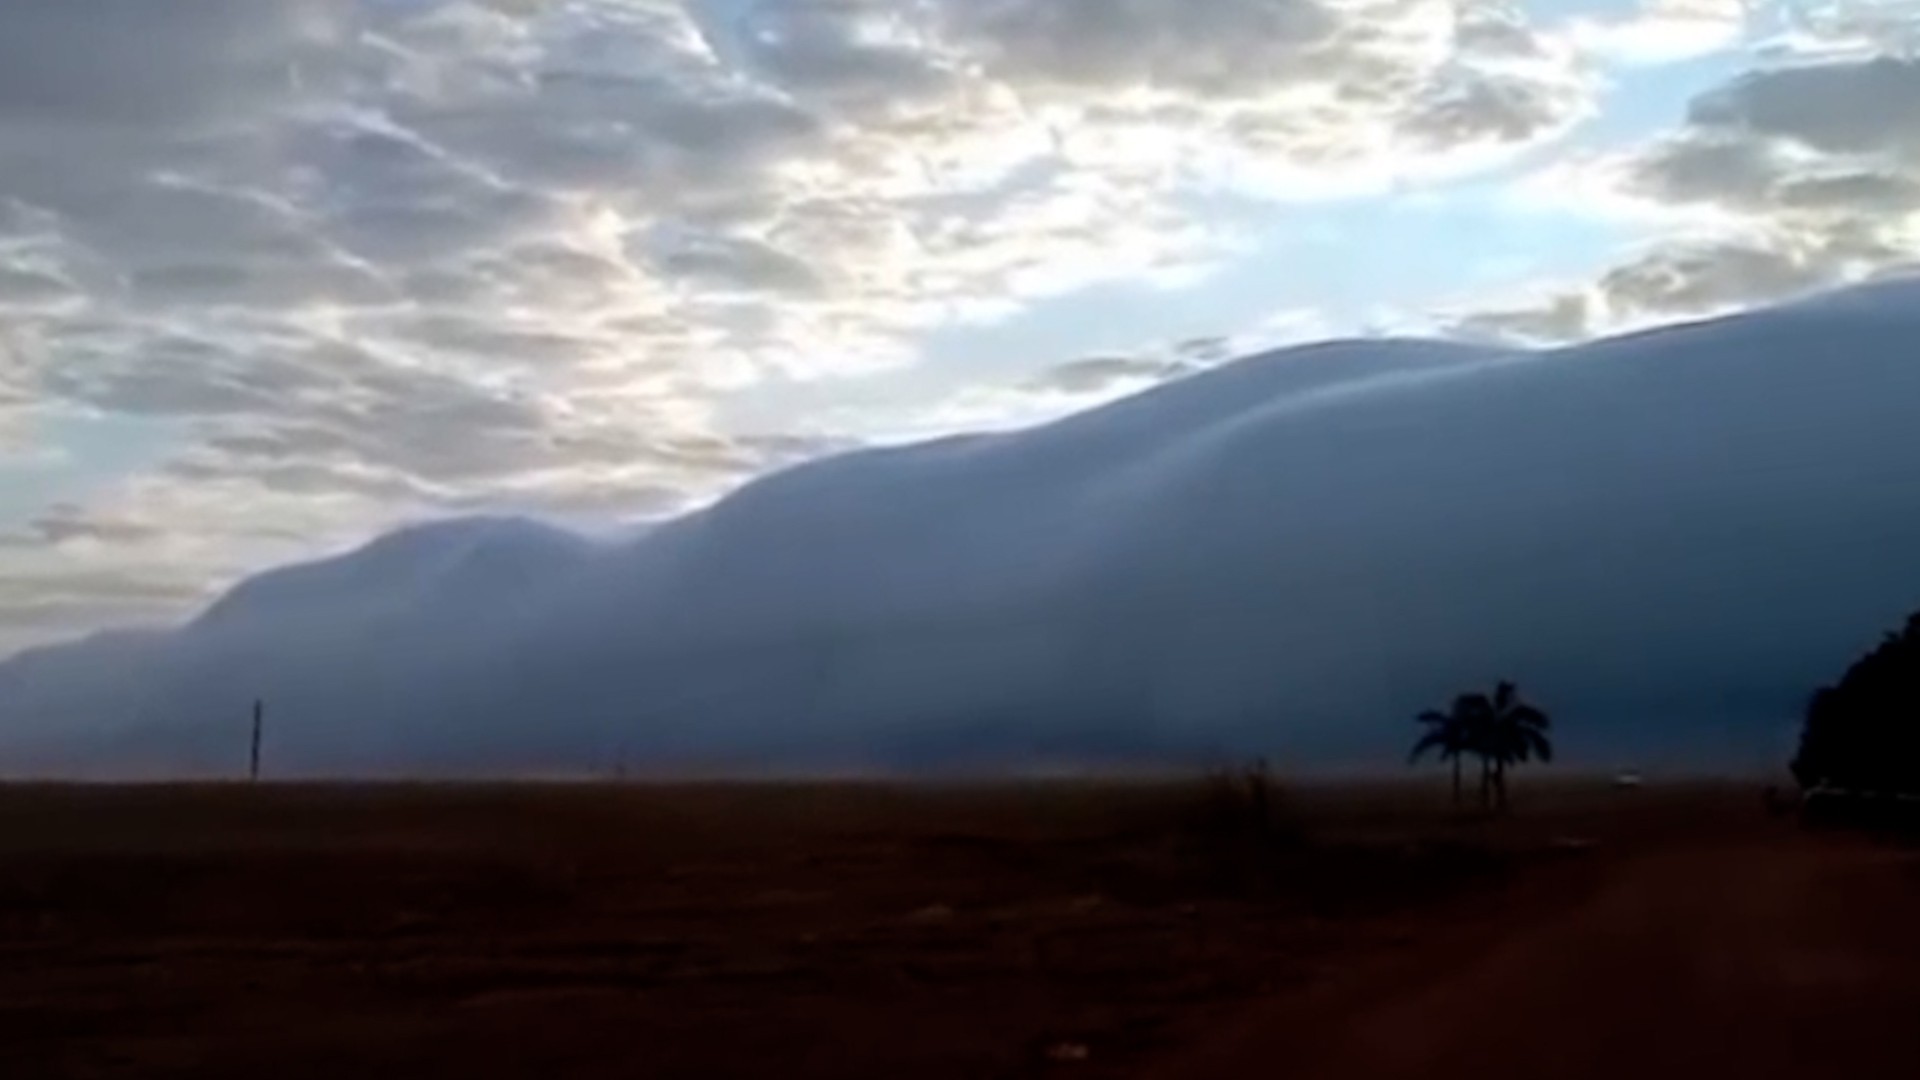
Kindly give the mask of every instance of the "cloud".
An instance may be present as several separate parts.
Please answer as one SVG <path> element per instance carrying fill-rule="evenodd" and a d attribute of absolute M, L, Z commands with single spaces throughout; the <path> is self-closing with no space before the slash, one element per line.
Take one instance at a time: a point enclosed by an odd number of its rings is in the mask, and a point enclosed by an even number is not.
<path fill-rule="evenodd" d="M 9 571 L 0 574 L 0 650 L 9 650 L 45 640 L 50 633 L 66 636 L 84 633 L 105 625 L 122 626 L 146 624 L 176 617 L 182 608 L 208 600 L 208 590 L 196 583 L 166 582 L 145 571 L 68 574 L 38 569 L 30 575 Z"/>
<path fill-rule="evenodd" d="M 1616 61 L 1634 64 L 1657 64 L 1683 61 L 1729 49 L 1742 41 L 1762 0 L 1645 0 L 1629 15 L 1609 19 L 1586 17 L 1575 18 L 1571 24 L 1571 38 L 1582 49 Z"/>
<path fill-rule="evenodd" d="M 858 767 L 1182 759 L 1268 753 L 1319 768 L 1382 760 L 1404 748 L 1402 717 L 1486 670 L 1514 672 L 1567 719 L 1568 756 L 1594 762 L 1648 754 L 1727 766 L 1789 726 L 1807 693 L 1907 606 L 1919 582 L 1919 372 L 1909 352 L 1920 323 L 1920 279 L 1853 289 L 1815 302 L 1534 355 L 1410 340 L 1328 343 L 1257 357 L 1037 429 L 845 455 L 758 480 L 701 513 L 622 542 L 595 544 L 519 520 L 461 520 L 399 530 L 337 558 L 285 567 L 248 579 L 175 634 L 93 641 L 0 664 L 10 721 L 0 730 L 0 768 L 38 774 L 230 771 L 232 741 L 207 734 L 260 694 L 281 719 L 275 767 L 293 775 L 430 775 L 577 770 L 611 745 L 652 766 Z M 1055 381 L 1098 388 L 1153 370 L 1112 356 L 1064 368 Z M 109 580 L 76 564 L 54 576 L 78 594 Z M 0 633 L 17 597 L 0 569 Z"/>
<path fill-rule="evenodd" d="M 737 290 L 748 294 L 765 293 L 807 294 L 819 290 L 821 283 L 813 268 L 800 257 L 753 238 L 683 230 L 665 230 L 637 239 L 635 256 L 656 273 L 675 282 L 707 290 Z"/>
<path fill-rule="evenodd" d="M 1652 230 L 1652 237 L 1592 282 L 1463 320 L 1464 330 L 1511 330 L 1522 336 L 1556 341 L 1669 320 L 1730 311 L 1896 270 L 1920 258 L 1920 60 L 1869 52 L 1763 64 L 1710 87 L 1690 101 L 1681 124 L 1629 149 L 1545 170 L 1530 182 L 1531 198 L 1569 201 Z"/>
<path fill-rule="evenodd" d="M 1557 137 L 1591 111 L 1596 84 L 1566 43 L 1510 10 L 1443 0 L 1125 0 L 805 0 L 753 6 L 734 24 L 667 0 L 593 0 L 553 5 L 457 0 L 181 0 L 162 13 L 142 0 L 81 0 L 0 10 L 0 440 L 23 445 L 38 409 L 163 419 L 179 434 L 159 462 L 97 488 L 81 509 L 104 520 L 170 521 L 195 534 L 197 571 L 229 575 L 241 554 L 292 553 L 286 521 L 333 522 L 305 542 L 450 507 L 608 512 L 685 507 L 793 457 L 793 447 L 728 422 L 731 396 L 774 379 L 817 381 L 909 363 L 928 329 L 995 319 L 1099 281 L 1188 284 L 1242 249 L 1233 220 L 1193 214 L 1196 198 L 1341 198 L 1483 169 Z M 157 540 L 101 536 L 100 574 L 159 558 Z M 698 444 L 728 449 L 697 464 L 683 451 Z M 185 491 L 220 492 L 214 507 Z"/>
<path fill-rule="evenodd" d="M 12 534 L 0 533 L 0 546 L 23 546 L 43 544 L 60 545 L 78 542 L 135 543 L 153 539 L 161 533 L 161 527 L 151 523 L 93 516 L 77 504 L 60 502 L 53 504 L 28 523 L 24 531 Z"/>
<path fill-rule="evenodd" d="M 1470 168 L 1553 137 L 1587 114 L 1594 88 L 1567 49 L 1501 6 L 1423 3 L 1418 0 L 1229 0 L 1199 9 L 1169 0 L 1137 0 L 1124 5 L 1011 3 L 954 5 L 961 35 L 980 42 L 989 69 L 1032 83 L 1035 101 L 1061 110 L 1066 150 L 1112 169 L 1149 167 L 1126 148 L 1139 147 L 1203 184 L 1273 195 L 1303 195 L 1373 187 Z M 1507 38 L 1503 50 L 1488 47 L 1494 25 Z M 1110 95 L 1095 105 L 1085 97 L 1095 90 Z"/>
<path fill-rule="evenodd" d="M 1877 267 L 1912 257 L 1920 206 L 1920 62 L 1884 57 L 1755 70 L 1698 97 L 1689 108 L 1686 127 L 1628 160 L 1622 177 L 1629 196 L 1724 216 L 1736 236 L 1720 257 L 1694 261 L 1693 274 L 1718 273 L 1730 298 L 1767 299 L 1791 281 L 1801 287 L 1859 277 Z M 1745 256 L 1725 254 L 1741 246 L 1750 250 Z"/>
<path fill-rule="evenodd" d="M 1816 153 L 1831 155 L 1884 155 L 1911 162 L 1920 151 L 1920 61 L 1892 56 L 1878 56 L 1867 59 L 1786 66 L 1750 72 L 1692 102 L 1688 119 L 1696 128 L 1750 138 L 1785 139 Z"/>
<path fill-rule="evenodd" d="M 924 119 L 927 110 L 956 95 L 968 78 L 961 55 L 939 46 L 924 26 L 916 26 L 901 6 L 856 2 L 761 4 L 751 8 L 742 23 L 742 46 L 760 75 L 798 98 L 837 116 L 855 116 L 871 121 Z"/>
<path fill-rule="evenodd" d="M 809 420 L 823 435 L 823 443 L 843 449 L 850 445 L 905 442 L 937 438 L 959 432 L 1007 431 L 1054 420 L 1240 359 L 1326 338 L 1331 330 L 1316 311 L 1283 308 L 1241 333 L 1152 343 L 1133 353 L 1090 356 L 1055 364 L 1026 375 L 980 379 L 948 387 L 913 408 L 890 407 L 881 412 L 857 407 L 831 407 L 814 413 Z"/>
<path fill-rule="evenodd" d="M 1056 366 L 1028 380 L 1025 385 L 1035 389 L 1060 391 L 1079 394 L 1098 394 L 1111 392 L 1116 388 L 1136 388 L 1140 385 L 1161 382 L 1198 369 L 1199 365 L 1184 358 L 1170 359 L 1113 356 L 1088 358 Z"/>
<path fill-rule="evenodd" d="M 12 4 L 0 13 L 0 124 L 26 126 L 58 137 L 78 129 L 121 129 L 154 124 L 190 131 L 232 119 L 239 111 L 296 91 L 303 63 L 324 60 L 326 47 L 339 44 L 340 22 L 322 0 L 176 0 L 163 9 L 142 0 L 84 0 L 70 4 Z"/>
<path fill-rule="evenodd" d="M 1878 53 L 1911 54 L 1920 37 L 1920 5 L 1911 0 L 1800 0 L 1780 5 L 1783 26 L 1767 44 L 1770 51 L 1792 55 L 1870 55 Z"/>
<path fill-rule="evenodd" d="M 1532 298 L 1523 303 L 1441 319 L 1440 331 L 1447 336 L 1526 346 L 1554 346 L 1576 341 L 1591 336 L 1598 322 L 1592 290 L 1580 289 L 1559 292 Z"/>
<path fill-rule="evenodd" d="M 941 5 L 951 34 L 992 73 L 1022 86 L 1062 91 L 1072 97 L 1085 90 L 1118 87 L 1190 93 L 1202 97 L 1239 98 L 1296 80 L 1311 82 L 1317 77 L 1311 61 L 1341 48 L 1342 11 L 1311 0 L 1226 0 L 1197 9 L 1168 0 L 1057 0 L 1048 4 L 1022 0 L 952 1 Z M 1394 8 L 1383 6 L 1374 10 L 1390 15 Z"/>
<path fill-rule="evenodd" d="M 1783 246 L 1720 243 L 1695 245 L 1665 244 L 1637 260 L 1608 271 L 1598 286 L 1609 319 L 1624 325 L 1644 324 L 1680 313 L 1702 315 L 1734 310 L 1765 300 L 1788 297 L 1810 291 L 1830 280 L 1817 251 L 1799 252 Z"/>

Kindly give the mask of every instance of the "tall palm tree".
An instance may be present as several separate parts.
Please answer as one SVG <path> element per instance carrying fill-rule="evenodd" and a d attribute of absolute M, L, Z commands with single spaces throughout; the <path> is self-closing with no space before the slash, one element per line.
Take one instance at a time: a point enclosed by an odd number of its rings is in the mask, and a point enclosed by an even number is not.
<path fill-rule="evenodd" d="M 1546 713 L 1522 700 L 1515 685 L 1509 681 L 1501 681 L 1489 703 L 1491 709 L 1477 750 L 1491 767 L 1491 784 L 1500 809 L 1506 809 L 1508 802 L 1506 771 L 1509 766 L 1537 759 L 1543 762 L 1552 761 L 1552 744 L 1547 734 L 1552 724 Z"/>
<path fill-rule="evenodd" d="M 1426 710 L 1415 719 L 1425 730 L 1412 749 L 1409 761 L 1418 761 L 1430 751 L 1451 764 L 1453 804 L 1458 808 L 1462 798 L 1462 760 L 1466 755 L 1477 753 L 1480 737 L 1493 713 L 1491 701 L 1483 694 L 1463 694 L 1458 696 L 1448 711 Z"/>

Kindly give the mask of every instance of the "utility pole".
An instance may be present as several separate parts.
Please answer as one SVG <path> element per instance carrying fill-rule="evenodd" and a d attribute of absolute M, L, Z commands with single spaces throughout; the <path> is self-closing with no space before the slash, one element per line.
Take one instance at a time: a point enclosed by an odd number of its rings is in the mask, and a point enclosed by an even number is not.
<path fill-rule="evenodd" d="M 264 701 L 257 699 L 253 704 L 252 716 L 249 779 L 251 783 L 259 780 L 262 733 L 264 712 Z"/>

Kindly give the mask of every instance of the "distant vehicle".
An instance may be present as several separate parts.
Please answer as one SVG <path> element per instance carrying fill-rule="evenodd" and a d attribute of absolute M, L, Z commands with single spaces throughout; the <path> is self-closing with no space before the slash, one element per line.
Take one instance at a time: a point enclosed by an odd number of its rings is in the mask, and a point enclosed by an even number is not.
<path fill-rule="evenodd" d="M 1645 784 L 1642 774 L 1636 770 L 1625 770 L 1615 774 L 1612 781 L 1612 787 L 1618 790 L 1640 789 Z"/>

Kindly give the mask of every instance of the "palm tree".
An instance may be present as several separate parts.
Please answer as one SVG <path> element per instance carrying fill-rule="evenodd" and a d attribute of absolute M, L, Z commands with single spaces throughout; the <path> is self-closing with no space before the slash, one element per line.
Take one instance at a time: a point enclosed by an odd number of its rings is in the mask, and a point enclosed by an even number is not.
<path fill-rule="evenodd" d="M 1549 763 L 1552 758 L 1552 745 L 1547 733 L 1552 723 L 1546 713 L 1522 701 L 1514 684 L 1503 680 L 1497 686 L 1490 703 L 1491 712 L 1477 750 L 1491 767 L 1491 783 L 1500 808 L 1505 809 L 1508 803 L 1506 771 L 1509 766 L 1537 759 Z"/>
<path fill-rule="evenodd" d="M 1492 715 L 1491 701 L 1483 694 L 1463 694 L 1457 697 L 1448 711 L 1430 710 L 1421 713 L 1415 721 L 1426 729 L 1412 749 L 1409 761 L 1417 761 L 1430 751 L 1436 752 L 1443 761 L 1450 762 L 1452 770 L 1452 798 L 1456 808 L 1460 805 L 1462 796 L 1462 758 L 1477 751 L 1479 735 Z"/>
<path fill-rule="evenodd" d="M 1546 734 L 1551 722 L 1544 712 L 1522 701 L 1513 682 L 1501 681 L 1491 696 L 1477 692 L 1458 695 L 1447 711 L 1431 710 L 1421 713 L 1415 720 L 1426 729 L 1413 748 L 1411 760 L 1417 761 L 1431 750 L 1452 764 L 1454 805 L 1461 802 L 1461 758 L 1476 755 L 1481 761 L 1480 797 L 1484 809 L 1496 800 L 1502 809 L 1507 805 L 1506 769 L 1511 765 L 1534 760 L 1551 761 L 1552 747 Z"/>

